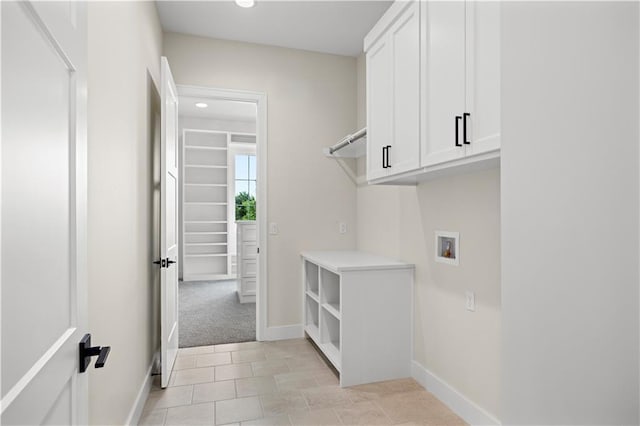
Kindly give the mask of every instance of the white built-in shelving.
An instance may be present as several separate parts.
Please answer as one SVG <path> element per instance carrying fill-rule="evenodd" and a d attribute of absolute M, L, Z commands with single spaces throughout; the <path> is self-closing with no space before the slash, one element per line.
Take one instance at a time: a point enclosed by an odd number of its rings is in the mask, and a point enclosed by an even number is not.
<path fill-rule="evenodd" d="M 411 346 L 411 305 L 413 282 L 413 265 L 357 251 L 315 251 L 302 253 L 303 295 L 304 331 L 340 374 L 341 387 L 405 377 L 410 376 Z"/>
<path fill-rule="evenodd" d="M 229 143 L 238 140 L 254 140 L 256 135 L 204 130 L 184 129 L 182 133 L 183 197 L 182 209 L 183 219 L 182 251 L 183 255 L 183 277 L 184 281 L 199 280 L 210 280 L 231 278 L 231 257 L 229 251 L 230 220 L 235 219 L 229 217 L 234 210 L 228 205 L 231 198 L 228 171 L 229 160 L 228 149 Z"/>

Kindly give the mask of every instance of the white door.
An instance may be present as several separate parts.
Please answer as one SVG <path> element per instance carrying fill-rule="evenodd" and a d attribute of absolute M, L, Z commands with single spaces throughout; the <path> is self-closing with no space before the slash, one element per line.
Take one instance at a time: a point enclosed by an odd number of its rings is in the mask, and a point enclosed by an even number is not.
<path fill-rule="evenodd" d="M 1 293 L 1 404 L 0 424 L 88 424 L 87 373 L 79 374 L 78 345 L 87 330 L 86 212 L 87 183 L 86 158 L 86 4 L 71 1 L 41 3 L 1 2 L 1 120 Z"/>
<path fill-rule="evenodd" d="M 415 1 L 410 3 L 390 29 L 390 41 L 392 48 L 392 92 L 393 96 L 392 127 L 393 140 L 386 152 L 388 167 L 387 174 L 396 174 L 414 170 L 420 166 L 420 62 L 420 18 L 419 14 L 420 2 Z"/>
<path fill-rule="evenodd" d="M 161 380 L 163 388 L 168 386 L 170 376 L 178 351 L 178 269 L 177 265 L 178 257 L 178 189 L 179 185 L 178 174 L 178 96 L 175 84 L 166 58 L 162 56 L 161 61 L 161 219 L 161 288 Z"/>
<path fill-rule="evenodd" d="M 466 7 L 466 111 L 470 114 L 467 119 L 468 139 L 471 143 L 466 146 L 466 155 L 473 155 L 493 151 L 500 149 L 501 129 L 500 118 L 500 3 L 488 1 L 467 1 Z"/>
<path fill-rule="evenodd" d="M 370 180 L 386 176 L 388 168 L 385 168 L 387 147 L 392 143 L 392 96 L 391 73 L 391 46 L 385 33 L 366 53 L 367 117 L 367 179 Z"/>
<path fill-rule="evenodd" d="M 426 112 L 423 116 L 422 165 L 429 166 L 461 158 L 465 155 L 462 130 L 462 121 L 465 105 L 465 1 L 439 1 L 423 3 L 423 29 L 426 33 L 426 58 L 426 65 L 423 73 L 424 101 L 423 105 Z"/>

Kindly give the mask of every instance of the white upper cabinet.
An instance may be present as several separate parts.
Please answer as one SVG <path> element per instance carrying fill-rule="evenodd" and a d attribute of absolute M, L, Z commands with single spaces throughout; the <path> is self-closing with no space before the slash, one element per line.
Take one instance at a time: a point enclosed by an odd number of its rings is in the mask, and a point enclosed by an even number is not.
<path fill-rule="evenodd" d="M 368 128 L 367 153 L 367 179 L 373 183 L 412 183 L 433 176 L 432 172 L 469 166 L 477 167 L 483 164 L 497 164 L 500 147 L 500 3 L 489 1 L 396 1 L 365 38 L 365 50 L 367 57 L 367 124 Z"/>
<path fill-rule="evenodd" d="M 500 149 L 500 2 L 480 1 L 460 1 L 440 2 L 424 2 L 421 19 L 425 43 L 423 51 L 422 94 L 423 105 L 422 166 L 427 167 Z"/>
<path fill-rule="evenodd" d="M 499 150 L 501 146 L 500 95 L 500 3 L 491 1 L 467 1 L 466 8 L 466 112 L 470 114 L 468 126 L 470 144 L 466 146 L 466 156 L 473 155 Z"/>
<path fill-rule="evenodd" d="M 372 180 L 415 170 L 420 167 L 420 24 L 420 2 L 395 2 L 365 39 L 365 47 L 367 63 L 367 145 L 367 179 Z"/>
<path fill-rule="evenodd" d="M 423 49 L 422 96 L 423 124 L 422 143 L 422 166 L 428 166 L 465 157 L 464 144 L 462 138 L 462 117 L 465 107 L 465 3 L 461 1 L 423 3 L 422 18 L 422 31 L 427 32 L 423 40 L 427 40 Z"/>

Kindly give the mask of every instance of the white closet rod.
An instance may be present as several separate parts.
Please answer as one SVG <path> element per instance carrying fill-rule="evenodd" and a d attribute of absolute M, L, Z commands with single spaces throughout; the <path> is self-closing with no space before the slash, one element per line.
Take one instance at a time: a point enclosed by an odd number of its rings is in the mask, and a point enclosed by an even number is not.
<path fill-rule="evenodd" d="M 329 148 L 329 154 L 333 155 L 332 154 L 367 135 L 366 127 L 358 131 L 353 134 L 347 136 L 338 143 Z"/>

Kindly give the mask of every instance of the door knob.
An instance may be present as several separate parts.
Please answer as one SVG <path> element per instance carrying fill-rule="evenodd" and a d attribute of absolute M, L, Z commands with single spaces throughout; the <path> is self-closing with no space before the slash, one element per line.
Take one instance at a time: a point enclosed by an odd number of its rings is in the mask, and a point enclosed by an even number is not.
<path fill-rule="evenodd" d="M 79 372 L 82 373 L 86 371 L 91 362 L 91 357 L 98 356 L 95 366 L 95 368 L 100 368 L 104 367 L 111 349 L 110 346 L 99 347 L 99 346 L 91 347 L 91 334 L 86 334 L 84 335 L 79 344 Z"/>

